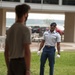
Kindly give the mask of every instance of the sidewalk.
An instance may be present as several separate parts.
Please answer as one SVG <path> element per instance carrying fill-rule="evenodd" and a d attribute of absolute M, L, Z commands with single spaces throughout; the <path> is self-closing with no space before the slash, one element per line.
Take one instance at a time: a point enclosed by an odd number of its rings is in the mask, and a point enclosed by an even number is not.
<path fill-rule="evenodd" d="M 70 43 L 62 42 L 61 45 L 61 51 L 71 50 L 75 50 L 75 43 Z M 37 51 L 39 47 L 39 45 L 40 43 L 33 42 L 31 45 L 31 51 Z"/>
<path fill-rule="evenodd" d="M 75 50 L 75 43 L 70 43 L 62 42 L 61 45 L 61 51 L 71 50 Z M 40 43 L 38 42 L 32 42 L 32 44 L 30 46 L 31 52 L 36 51 L 38 50 Z M 4 51 L 4 48 L 0 48 L 0 51 Z"/>
<path fill-rule="evenodd" d="M 61 49 L 64 50 L 75 50 L 75 43 L 70 43 L 62 42 L 61 45 Z"/>

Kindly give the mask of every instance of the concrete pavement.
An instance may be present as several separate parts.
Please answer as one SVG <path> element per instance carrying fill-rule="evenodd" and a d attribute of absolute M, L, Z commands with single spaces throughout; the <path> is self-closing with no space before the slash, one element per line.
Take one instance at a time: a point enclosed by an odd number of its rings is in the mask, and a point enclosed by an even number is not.
<path fill-rule="evenodd" d="M 75 50 L 75 43 L 71 43 L 61 42 L 61 51 L 71 50 Z M 40 43 L 38 42 L 32 42 L 32 44 L 30 46 L 31 52 L 36 51 L 38 50 Z M 4 51 L 4 46 L 1 46 L 0 49 L 0 51 Z"/>
<path fill-rule="evenodd" d="M 71 50 L 75 50 L 75 43 L 73 43 L 61 42 L 61 51 Z M 39 45 L 40 43 L 33 42 L 31 45 L 31 51 L 37 51 L 39 47 Z"/>

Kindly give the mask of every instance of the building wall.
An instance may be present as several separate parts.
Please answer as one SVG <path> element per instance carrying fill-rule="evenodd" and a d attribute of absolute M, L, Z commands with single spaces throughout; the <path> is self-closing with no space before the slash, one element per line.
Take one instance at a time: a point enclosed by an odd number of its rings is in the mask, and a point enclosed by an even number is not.
<path fill-rule="evenodd" d="M 62 13 L 64 13 L 66 17 L 65 18 L 65 32 L 64 37 L 65 35 L 64 41 L 69 42 L 75 42 L 75 0 L 24 0 L 26 1 L 22 0 L 1 0 L 0 3 L 0 9 L 1 7 L 0 14 L 0 35 L 4 35 L 5 33 L 5 27 L 6 23 L 5 25 L 6 21 L 5 15 L 6 11 L 14 11 L 14 9 L 17 4 L 26 3 L 31 6 L 31 11 L 29 12 L 40 13 L 59 13 L 57 14 Z"/>

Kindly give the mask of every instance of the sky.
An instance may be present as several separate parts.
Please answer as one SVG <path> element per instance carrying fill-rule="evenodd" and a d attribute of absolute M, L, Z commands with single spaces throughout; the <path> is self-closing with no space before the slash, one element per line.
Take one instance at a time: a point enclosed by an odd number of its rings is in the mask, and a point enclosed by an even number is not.
<path fill-rule="evenodd" d="M 40 14 L 36 13 L 29 13 L 28 19 L 46 19 L 59 20 L 64 20 L 65 19 L 65 15 L 63 14 L 44 14 L 38 13 Z M 13 12 L 7 12 L 6 14 L 6 18 L 15 18 L 15 13 Z"/>
<path fill-rule="evenodd" d="M 65 20 L 65 15 L 63 14 L 47 14 L 35 13 L 29 13 L 28 19 L 43 19 L 41 20 L 45 19 L 58 20 Z M 15 13 L 13 12 L 6 12 L 6 18 L 14 18 L 15 20 Z M 59 29 L 64 30 L 64 27 L 62 26 L 58 26 Z"/>

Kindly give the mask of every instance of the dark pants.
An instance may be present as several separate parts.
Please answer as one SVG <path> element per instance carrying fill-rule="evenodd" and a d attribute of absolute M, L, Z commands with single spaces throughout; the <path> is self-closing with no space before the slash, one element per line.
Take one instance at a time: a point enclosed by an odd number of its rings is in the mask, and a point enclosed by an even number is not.
<path fill-rule="evenodd" d="M 8 74 L 6 75 L 27 75 L 25 73 L 26 69 L 25 66 L 25 62 L 24 58 L 20 58 L 16 59 L 11 59 L 9 63 L 8 72 Z"/>
<path fill-rule="evenodd" d="M 45 46 L 42 53 L 40 61 L 40 75 L 44 75 L 44 68 L 47 58 L 48 58 L 50 70 L 48 71 L 50 72 L 49 75 L 53 75 L 54 68 L 55 58 L 55 47 L 51 47 Z"/>

